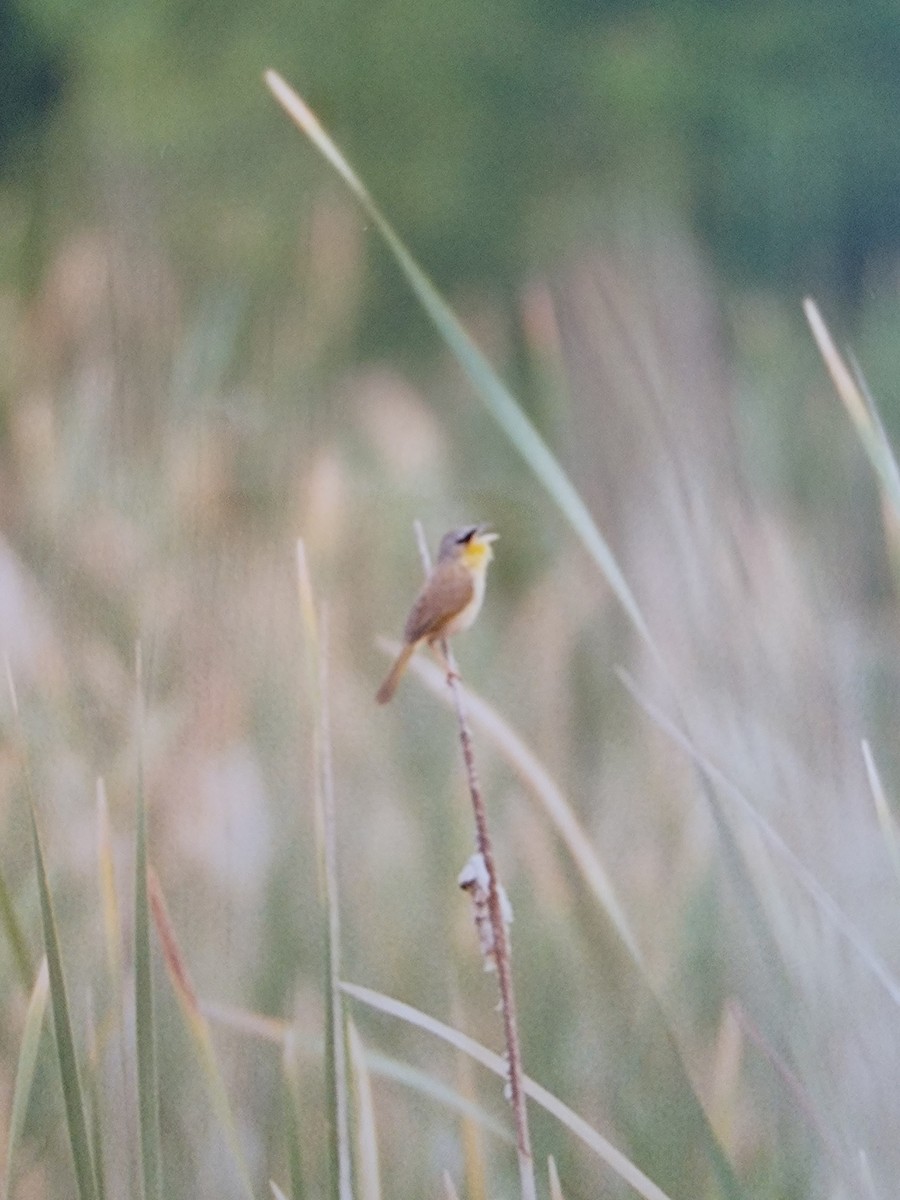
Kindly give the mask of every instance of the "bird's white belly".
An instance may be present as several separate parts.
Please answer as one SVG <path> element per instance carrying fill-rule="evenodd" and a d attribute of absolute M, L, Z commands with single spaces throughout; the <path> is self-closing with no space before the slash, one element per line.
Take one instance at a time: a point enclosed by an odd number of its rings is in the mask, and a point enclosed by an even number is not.
<path fill-rule="evenodd" d="M 486 570 L 481 570 L 473 573 L 473 593 L 471 598 L 464 608 L 448 623 L 443 632 L 446 637 L 468 630 L 474 622 L 480 610 L 484 598 L 486 581 Z"/>

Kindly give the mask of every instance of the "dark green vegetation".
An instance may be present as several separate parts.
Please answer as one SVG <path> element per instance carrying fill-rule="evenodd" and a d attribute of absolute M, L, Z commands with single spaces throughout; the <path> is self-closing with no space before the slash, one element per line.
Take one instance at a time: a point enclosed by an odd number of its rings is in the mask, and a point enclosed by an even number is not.
<path fill-rule="evenodd" d="M 90 209 L 138 201 L 154 233 L 173 238 L 194 269 L 265 273 L 287 248 L 293 227 L 277 220 L 288 200 L 309 191 L 294 146 L 273 134 L 257 83 L 262 66 L 273 65 L 301 87 L 442 285 L 513 289 L 523 273 L 627 208 L 674 215 L 699 234 L 730 278 L 744 285 L 771 285 L 793 296 L 805 286 L 857 306 L 900 246 L 899 20 L 892 2 L 871 0 L 849 5 L 792 0 L 722 4 L 692 0 L 534 4 L 524 0 L 414 4 L 401 0 L 212 5 L 105 3 L 90 14 L 46 0 L 20 0 L 1 9 L 4 99 L 0 114 L 0 151 L 27 115 L 46 111 L 65 80 L 62 106 L 55 110 L 56 159 L 65 158 Z M 406 303 L 390 272 L 380 271 L 378 298 Z M 378 331 L 398 336 L 379 304 Z M 40 186 L 62 184 L 52 170 Z"/>

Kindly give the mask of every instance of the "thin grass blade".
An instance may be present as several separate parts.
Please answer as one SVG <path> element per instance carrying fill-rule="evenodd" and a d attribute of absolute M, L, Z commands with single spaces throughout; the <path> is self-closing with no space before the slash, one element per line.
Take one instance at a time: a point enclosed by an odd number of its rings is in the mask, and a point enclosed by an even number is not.
<path fill-rule="evenodd" d="M 296 550 L 297 556 L 297 574 L 299 607 L 305 635 L 312 650 L 317 654 L 318 644 L 318 619 L 315 600 L 305 544 L 302 539 L 298 539 Z"/>
<path fill-rule="evenodd" d="M 60 943 L 33 799 L 30 808 L 32 834 L 40 900 L 41 915 L 48 970 L 57 1055 L 62 1083 L 67 1124 L 80 1200 L 97 1200 L 97 1187 L 88 1129 L 88 1123 L 65 982 Z"/>
<path fill-rule="evenodd" d="M 57 1056 L 62 1086 L 67 1126 L 72 1154 L 79 1200 L 97 1200 L 96 1178 L 92 1159 L 85 1105 L 72 1027 L 59 938 L 40 835 L 36 802 L 31 782 L 15 686 L 8 660 L 6 664 L 7 679 L 14 715 L 24 783 L 27 796 L 40 905 L 41 918 Z"/>
<path fill-rule="evenodd" d="M 564 1200 L 563 1194 L 555 1161 L 554 1156 L 548 1156 L 548 1180 L 549 1184 L 550 1200 Z"/>
<path fill-rule="evenodd" d="M 461 1138 L 465 1168 L 465 1189 L 467 1200 L 488 1200 L 487 1170 L 484 1141 L 479 1123 L 468 1116 L 464 1115 L 461 1121 Z M 474 1065 L 467 1055 L 456 1055 L 456 1073 L 460 1095 L 466 1099 L 467 1103 L 474 1106 L 476 1091 L 473 1077 Z M 454 1004 L 454 1018 L 457 1023 L 459 1018 L 458 1005 Z"/>
<path fill-rule="evenodd" d="M 304 543 L 300 540 L 297 549 L 299 607 L 309 648 L 310 671 L 309 684 L 313 699 L 315 716 L 313 735 L 313 789 L 318 842 L 324 923 L 325 1070 L 329 1120 L 330 1180 L 332 1200 L 352 1200 L 351 1150 L 346 1035 L 343 999 L 339 984 L 341 944 L 336 841 L 336 817 L 328 695 L 328 631 L 327 614 L 318 614 Z"/>
<path fill-rule="evenodd" d="M 625 672 L 618 672 L 624 684 L 651 719 L 678 745 L 698 768 L 709 785 L 733 800 L 741 812 L 763 836 L 766 843 L 789 868 L 792 875 L 819 913 L 843 939 L 872 977 L 895 1004 L 900 1006 L 900 981 L 876 952 L 862 933 L 804 863 L 798 857 L 781 836 L 729 777 L 693 744 L 690 738 L 653 704 L 644 698 Z"/>
<path fill-rule="evenodd" d="M 204 1074 L 207 1089 L 214 1111 L 232 1155 L 244 1193 L 249 1200 L 253 1200 L 253 1191 L 248 1168 L 242 1151 L 235 1121 L 219 1066 L 208 1024 L 202 1012 L 166 906 L 161 886 L 152 866 L 148 872 L 148 896 L 153 919 L 161 945 L 167 972 L 177 997 Z"/>
<path fill-rule="evenodd" d="M 888 439 L 875 403 L 856 364 L 851 368 L 838 351 L 815 302 L 808 297 L 803 304 L 804 311 L 821 355 L 837 392 L 847 411 L 877 475 L 884 496 L 892 508 L 895 520 L 900 519 L 900 469 Z"/>
<path fill-rule="evenodd" d="M 120 903 L 115 872 L 112 831 L 103 779 L 97 779 L 97 855 L 99 891 L 103 920 L 110 1003 L 100 1023 L 98 1042 L 103 1046 L 112 1036 L 117 1044 L 117 1062 L 122 1096 L 128 1096 L 134 1086 L 132 1037 L 127 1028 L 126 973 L 123 961 L 123 935 Z M 98 1152 L 98 1140 L 102 1133 L 100 1097 L 95 1095 L 99 1088 L 92 1089 L 93 1128 L 98 1180 L 98 1187 L 102 1188 L 104 1183 L 102 1159 Z M 140 1136 L 128 1136 L 125 1153 L 132 1179 L 139 1175 Z M 128 1112 L 128 1133 L 139 1133 L 133 1126 L 133 1113 Z M 96 1080 L 99 1067 L 92 1060 L 92 1078 Z M 99 1059 L 101 1052 L 99 1045 L 92 1053 L 93 1060 Z"/>
<path fill-rule="evenodd" d="M 352 1073 L 355 1123 L 355 1169 L 354 1176 L 357 1183 L 358 1200 L 380 1200 L 382 1196 L 374 1101 L 366 1054 L 361 1037 L 353 1021 L 348 1018 L 347 1025 L 349 1059 Z"/>
<path fill-rule="evenodd" d="M 117 1008 L 121 1008 L 121 985 L 123 977 L 122 960 L 122 928 L 119 901 L 116 886 L 111 827 L 103 780 L 98 780 L 97 795 L 98 859 L 99 885 L 103 917 L 107 963 L 111 986 L 114 990 Z"/>
<path fill-rule="evenodd" d="M 6 1151 L 6 1166 L 3 1193 L 5 1200 L 10 1199 L 13 1177 L 13 1167 L 27 1112 L 34 1076 L 49 991 L 49 976 L 46 956 L 41 962 L 28 1004 L 15 1080 Z"/>
<path fill-rule="evenodd" d="M 366 1047 L 365 1052 L 368 1069 L 372 1075 L 398 1083 L 441 1106 L 453 1110 L 462 1118 L 472 1121 L 494 1137 L 507 1144 L 514 1145 L 515 1140 L 509 1128 L 463 1093 L 448 1086 L 421 1070 L 401 1060 Z M 211 1021 L 219 1023 L 245 1035 L 284 1047 L 286 1063 L 290 1045 L 301 1044 L 289 1022 L 226 1006 L 203 1003 L 201 1008 Z M 322 1051 L 321 1039 L 308 1038 L 304 1047 L 305 1053 L 320 1055 Z M 291 1067 L 285 1065 L 285 1076 L 289 1081 L 293 1076 Z"/>
<path fill-rule="evenodd" d="M 555 1117 L 639 1194 L 647 1200 L 672 1200 L 651 1180 L 624 1154 L 603 1137 L 581 1117 L 551 1093 L 526 1075 L 524 1082 L 526 1094 L 541 1107 Z M 370 989 L 344 982 L 342 988 L 346 994 L 374 1009 L 392 1016 L 436 1037 L 464 1053 L 501 1078 L 506 1078 L 507 1068 L 504 1058 L 462 1033 L 411 1006 Z"/>
<path fill-rule="evenodd" d="M 201 1007 L 204 1014 L 212 1023 L 221 1025 L 253 1038 L 285 1047 L 288 1040 L 294 1036 L 291 1024 L 285 1020 L 233 1006 L 201 1001 Z M 317 1053 L 322 1049 L 320 1043 L 316 1042 Z M 309 1042 L 313 1043 L 314 1039 L 310 1037 Z"/>
<path fill-rule="evenodd" d="M 104 1136 L 100 1080 L 100 1056 L 96 1031 L 91 1019 L 90 1032 L 90 1042 L 91 1048 L 88 1065 L 87 1080 L 87 1089 L 90 1099 L 89 1110 L 91 1143 L 97 1189 L 97 1200 L 106 1200 Z"/>
<path fill-rule="evenodd" d="M 489 412 L 556 504 L 595 561 L 638 633 L 658 659 L 659 654 L 641 611 L 610 548 L 572 482 L 512 393 L 508 390 L 441 295 L 427 277 L 375 203 L 359 177 L 300 96 L 272 69 L 264 74 L 266 84 L 282 108 L 344 180 L 387 245 L 417 297 L 473 385 Z"/>
<path fill-rule="evenodd" d="M 327 701 L 326 651 L 320 640 L 319 747 L 320 785 L 318 791 L 324 840 L 323 850 L 326 918 L 325 959 L 326 1040 L 326 1070 L 331 1111 L 332 1157 L 336 1172 L 334 1179 L 336 1200 L 352 1200 L 349 1101 L 347 1082 L 347 1053 L 343 1002 L 339 987 L 340 965 L 340 924 L 337 885 L 335 812 L 330 761 L 331 749 Z"/>
<path fill-rule="evenodd" d="M 282 1067 L 285 1138 L 286 1144 L 291 1200 L 303 1200 L 305 1193 L 300 1134 L 301 1126 L 300 1085 L 296 1061 L 296 1047 L 292 1031 L 287 1031 L 283 1039 Z"/>
<path fill-rule="evenodd" d="M 27 941 L 17 915 L 13 898 L 2 872 L 0 872 L 0 920 L 9 945 L 20 981 L 25 989 L 30 988 L 33 975 Z"/>
<path fill-rule="evenodd" d="M 610 877 L 593 847 L 570 802 L 522 737 L 510 726 L 500 714 L 479 695 L 467 687 L 466 694 L 470 718 L 485 734 L 518 777 L 526 789 L 538 799 L 546 815 L 566 847 L 588 890 L 605 913 L 633 961 L 644 970 L 636 940 Z M 434 695 L 444 703 L 448 703 L 445 673 L 421 654 L 410 663 L 410 671 L 416 674 Z M 384 643 L 393 657 L 399 646 Z"/>
<path fill-rule="evenodd" d="M 459 1200 L 458 1194 L 448 1171 L 444 1171 L 442 1178 L 445 1200 Z"/>
<path fill-rule="evenodd" d="M 589 892 L 607 916 L 618 935 L 632 967 L 641 979 L 656 1016 L 656 1022 L 673 1076 L 679 1087 L 684 1115 L 692 1114 L 696 1136 L 704 1147 L 725 1195 L 734 1197 L 740 1194 L 738 1183 L 685 1066 L 671 1020 L 656 992 L 654 982 L 641 954 L 611 880 L 593 848 L 570 803 L 541 763 L 522 739 L 491 706 L 478 695 L 467 690 L 467 700 L 472 720 L 486 734 L 519 777 L 526 790 L 537 797 L 569 853 Z M 442 703 L 448 703 L 443 673 L 423 656 L 411 663 L 411 668 Z"/>
<path fill-rule="evenodd" d="M 135 876 L 134 885 L 135 1022 L 142 1183 L 144 1200 L 163 1200 L 163 1173 L 159 1107 L 159 1093 L 148 890 L 147 821 L 143 777 L 143 684 L 140 646 L 136 658 L 136 738 L 138 749 L 137 776 Z"/>
<path fill-rule="evenodd" d="M 900 881 L 900 832 L 884 791 L 883 784 L 868 741 L 863 739 L 862 749 L 866 771 L 881 831 L 898 881 Z"/>

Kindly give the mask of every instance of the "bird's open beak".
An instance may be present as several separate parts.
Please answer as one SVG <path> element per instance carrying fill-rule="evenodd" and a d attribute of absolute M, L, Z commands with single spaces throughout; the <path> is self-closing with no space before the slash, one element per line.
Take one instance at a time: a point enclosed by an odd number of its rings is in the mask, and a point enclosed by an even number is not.
<path fill-rule="evenodd" d="M 501 536 L 497 533 L 489 530 L 488 526 L 480 526 L 477 535 L 481 541 L 490 542 L 496 541 Z"/>

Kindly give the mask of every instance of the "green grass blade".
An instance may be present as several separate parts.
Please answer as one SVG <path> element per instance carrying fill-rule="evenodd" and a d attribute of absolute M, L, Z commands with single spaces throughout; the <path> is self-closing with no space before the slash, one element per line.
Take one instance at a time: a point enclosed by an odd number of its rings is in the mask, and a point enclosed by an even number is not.
<path fill-rule="evenodd" d="M 551 1200 L 564 1200 L 563 1194 L 555 1161 L 552 1155 L 548 1159 L 548 1175 L 550 1196 Z"/>
<path fill-rule="evenodd" d="M 309 650 L 310 665 L 309 685 L 313 695 L 315 715 L 313 739 L 313 782 L 323 904 L 324 930 L 325 1069 L 329 1127 L 330 1193 L 334 1200 L 352 1200 L 350 1128 L 346 1036 L 340 978 L 340 929 L 336 837 L 336 818 L 328 698 L 328 657 L 327 620 L 319 618 L 303 540 L 297 544 L 298 589 L 299 609 Z"/>
<path fill-rule="evenodd" d="M 301 98 L 273 71 L 266 72 L 266 84 L 294 122 L 344 180 L 388 246 L 418 298 L 475 387 L 487 409 L 554 500 L 598 566 L 635 627 L 666 675 L 663 661 L 641 611 L 611 551 L 574 486 L 511 392 L 507 389 L 383 215 L 357 175 Z M 604 904 L 634 956 L 635 946 L 621 912 L 607 883 L 594 869 L 590 874 L 590 885 L 604 895 Z M 733 1173 L 711 1132 L 708 1139 L 712 1162 L 724 1194 L 733 1197 L 742 1194 Z M 704 1115 L 703 1126 L 709 1132 Z"/>
<path fill-rule="evenodd" d="M 301 1121 L 300 1086 L 296 1060 L 295 1040 L 291 1031 L 285 1032 L 282 1055 L 283 1102 L 284 1108 L 284 1127 L 290 1186 L 290 1200 L 303 1200 L 306 1190 L 304 1186 L 303 1160 L 300 1135 Z"/>
<path fill-rule="evenodd" d="M 862 749 L 867 776 L 872 794 L 878 820 L 897 880 L 900 882 L 900 832 L 885 793 L 882 781 L 869 744 L 867 740 L 863 740 Z"/>
<path fill-rule="evenodd" d="M 0 920 L 12 953 L 18 974 L 24 988 L 30 987 L 33 975 L 27 941 L 16 913 L 12 896 L 2 872 L 0 875 Z"/>
<path fill-rule="evenodd" d="M 347 1023 L 349 1055 L 352 1072 L 355 1118 L 355 1177 L 357 1181 L 359 1200 L 381 1200 L 382 1195 L 375 1115 L 375 1107 L 365 1049 L 359 1033 L 353 1021 L 348 1019 Z"/>
<path fill-rule="evenodd" d="M 215 1115 L 229 1146 L 245 1196 L 252 1200 L 254 1195 L 248 1167 L 240 1147 L 240 1141 L 234 1117 L 208 1025 L 198 1010 L 193 1010 L 183 1007 L 187 1022 L 203 1071 L 209 1096 Z"/>
<path fill-rule="evenodd" d="M 403 1061 L 365 1047 L 366 1066 L 372 1075 L 399 1083 L 441 1106 L 450 1108 L 466 1119 L 470 1119 L 494 1137 L 509 1145 L 515 1145 L 515 1140 L 510 1129 L 465 1096 L 421 1070 Z M 293 1027 L 283 1020 L 208 1002 L 203 1005 L 204 1011 L 211 1020 L 247 1036 L 282 1046 L 284 1055 L 284 1072 L 287 1086 L 299 1097 L 299 1087 L 293 1062 L 294 1047 L 301 1045 Z M 303 1051 L 308 1055 L 321 1054 L 321 1039 L 304 1039 Z"/>
<path fill-rule="evenodd" d="M 900 979 L 873 947 L 866 937 L 767 819 L 756 808 L 736 783 L 707 756 L 701 753 L 688 736 L 654 705 L 643 697 L 626 673 L 619 672 L 620 677 L 637 702 L 657 725 L 694 763 L 711 790 L 730 798 L 740 813 L 761 834 L 770 850 L 783 862 L 821 917 L 843 940 L 859 961 L 894 1004 L 900 1007 Z"/>
<path fill-rule="evenodd" d="M 79 1200 L 97 1200 L 96 1184 L 87 1125 L 86 1113 L 66 989 L 61 950 L 39 829 L 37 807 L 31 783 L 14 681 L 7 661 L 7 679 L 16 725 L 29 813 L 40 905 L 42 929 L 47 967 L 57 1058 L 59 1064 L 67 1126 L 72 1153 Z"/>
<path fill-rule="evenodd" d="M 570 1108 L 536 1082 L 525 1077 L 525 1091 L 529 1098 L 556 1118 L 600 1158 L 645 1200 L 670 1200 L 667 1194 L 652 1181 L 627 1157 Z M 346 993 L 367 1006 L 406 1022 L 436 1037 L 464 1053 L 501 1078 L 506 1079 L 508 1069 L 504 1057 L 491 1051 L 475 1040 L 413 1007 L 372 990 L 345 982 L 342 986 Z"/>
<path fill-rule="evenodd" d="M 647 974 L 638 945 L 611 879 L 569 801 L 548 771 L 524 740 L 500 714 L 477 693 L 467 686 L 466 692 L 469 715 L 518 777 L 526 791 L 535 797 L 567 850 L 587 890 L 606 915 L 628 954 L 643 975 Z M 410 672 L 416 675 L 439 701 L 449 705 L 445 671 L 424 657 L 419 655 L 410 665 Z M 395 657 L 399 647 L 395 642 L 385 646 L 391 657 Z"/>
<path fill-rule="evenodd" d="M 443 1186 L 444 1188 L 445 1200 L 459 1200 L 459 1197 L 449 1173 L 445 1171 L 442 1177 Z"/>
<path fill-rule="evenodd" d="M 137 1060 L 138 1106 L 140 1131 L 142 1184 L 144 1200 L 163 1200 L 162 1157 L 159 1112 L 159 1091 L 154 1006 L 147 870 L 147 828 L 141 743 L 143 735 L 142 670 L 138 651 L 136 733 L 138 748 L 138 763 L 134 908 L 135 998 L 135 1025 Z"/>
<path fill-rule="evenodd" d="M 13 1165 L 25 1120 L 33 1082 L 49 989 L 49 978 L 47 962 L 45 957 L 41 963 L 28 1005 L 16 1073 L 6 1153 L 6 1166 L 3 1193 L 5 1200 L 10 1199 L 13 1176 Z"/>
<path fill-rule="evenodd" d="M 641 637 L 659 659 L 658 652 L 641 611 L 610 548 L 574 485 L 514 396 L 503 383 L 442 296 L 427 277 L 375 203 L 367 189 L 306 104 L 275 70 L 265 72 L 265 82 L 283 109 L 344 180 L 387 245 L 417 297 L 470 380 L 491 415 L 543 485 L 595 561 Z"/>
<path fill-rule="evenodd" d="M 896 518 L 900 518 L 900 470 L 873 399 L 856 364 L 849 367 L 836 348 L 826 325 L 814 301 L 808 297 L 802 306 L 821 355 L 837 392 L 845 407 L 876 473 L 883 496 L 890 505 Z"/>
<path fill-rule="evenodd" d="M 84 1098 L 72 1028 L 59 939 L 33 798 L 30 804 L 32 836 L 38 883 L 42 925 L 49 976 L 49 983 L 57 1054 L 62 1084 L 67 1124 L 80 1200 L 97 1200 L 97 1191 Z"/>
<path fill-rule="evenodd" d="M 232 1155 L 243 1190 L 248 1200 L 253 1200 L 253 1192 L 249 1171 L 242 1152 L 237 1128 L 216 1054 L 208 1022 L 202 1011 L 172 924 L 157 875 L 151 866 L 148 873 L 148 895 L 154 923 L 160 940 L 168 974 L 175 992 L 204 1075 L 209 1098 Z"/>
<path fill-rule="evenodd" d="M 89 1114 L 91 1143 L 97 1189 L 97 1200 L 106 1200 L 105 1165 L 101 1096 L 99 1081 L 99 1058 L 95 1043 L 89 1063 L 87 1086 L 90 1098 Z M 92 1040 L 96 1043 L 95 1032 L 92 1028 Z"/>
<path fill-rule="evenodd" d="M 382 1054 L 367 1047 L 365 1051 L 368 1069 L 373 1076 L 395 1082 L 414 1091 L 420 1096 L 458 1115 L 461 1120 L 472 1122 L 474 1126 L 488 1133 L 500 1143 L 511 1147 L 515 1147 L 515 1137 L 509 1126 L 501 1123 L 497 1118 L 457 1089 L 446 1084 L 408 1063 L 390 1056 Z"/>
<path fill-rule="evenodd" d="M 657 993 L 654 982 L 641 954 L 611 880 L 569 802 L 543 765 L 512 727 L 476 693 L 467 688 L 467 704 L 473 723 L 482 730 L 519 778 L 525 790 L 536 797 L 566 848 L 588 892 L 606 914 L 628 956 L 618 970 L 636 972 L 656 1015 L 656 1027 L 660 1032 L 665 1053 L 680 1092 L 679 1102 L 683 1118 L 693 1117 L 694 1135 L 704 1147 L 725 1195 L 735 1197 L 741 1193 L 733 1171 L 720 1145 L 683 1060 L 671 1019 Z M 442 703 L 448 702 L 444 671 L 420 656 L 410 668 Z"/>
<path fill-rule="evenodd" d="M 122 1012 L 122 982 L 124 973 L 122 963 L 122 929 L 119 903 L 116 887 L 112 835 L 103 780 L 97 780 L 97 813 L 98 873 L 100 897 L 103 915 L 107 966 L 111 986 L 113 990 L 117 1012 Z"/>

